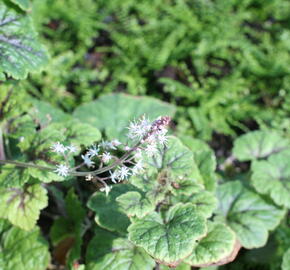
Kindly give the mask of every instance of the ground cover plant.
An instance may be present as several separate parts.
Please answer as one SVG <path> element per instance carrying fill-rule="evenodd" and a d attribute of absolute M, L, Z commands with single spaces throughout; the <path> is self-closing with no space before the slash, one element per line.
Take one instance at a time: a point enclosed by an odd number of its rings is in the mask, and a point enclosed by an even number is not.
<path fill-rule="evenodd" d="M 289 65 L 290 30 L 289 25 L 290 4 L 284 0 L 264 1 L 254 0 L 180 1 L 155 1 L 32 0 L 5 0 L 0 3 L 0 239 L 0 270 L 45 269 L 114 270 L 145 269 L 151 270 L 228 269 L 290 270 L 290 239 L 289 214 L 290 202 Z"/>

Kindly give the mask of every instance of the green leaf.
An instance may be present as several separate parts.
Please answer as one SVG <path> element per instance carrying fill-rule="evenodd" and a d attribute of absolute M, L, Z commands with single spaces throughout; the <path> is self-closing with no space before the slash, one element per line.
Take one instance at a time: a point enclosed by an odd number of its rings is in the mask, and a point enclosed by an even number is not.
<path fill-rule="evenodd" d="M 79 121 L 74 120 L 65 124 L 66 130 L 65 134 L 67 137 L 67 142 L 76 146 L 82 146 L 80 145 L 88 146 L 92 145 L 95 142 L 99 141 L 101 138 L 101 134 L 98 128 L 95 127 L 89 124 L 83 123 Z"/>
<path fill-rule="evenodd" d="M 28 15 L 18 12 L 12 8 L 10 8 L 2 2 L 0 4 L 0 76 L 3 77 L 4 73 L 16 79 L 26 79 L 28 72 L 34 71 L 38 71 L 47 63 L 48 59 L 46 52 L 40 43 L 36 40 L 36 34 L 33 27 L 31 19 Z"/>
<path fill-rule="evenodd" d="M 289 141 L 281 137 L 278 133 L 271 131 L 256 131 L 245 134 L 234 141 L 233 155 L 242 161 L 253 160 L 261 158 L 266 158 L 271 155 L 279 152 L 286 149 L 289 145 Z"/>
<path fill-rule="evenodd" d="M 142 268 L 142 270 L 153 270 L 155 265 L 155 261 L 141 248 L 135 246 L 131 243 L 125 238 L 121 238 L 107 231 L 98 229 L 93 239 L 89 243 L 86 256 L 87 270 L 138 270 Z"/>
<path fill-rule="evenodd" d="M 25 230 L 29 230 L 33 229 L 39 217 L 40 210 L 46 207 L 48 202 L 47 193 L 45 189 L 40 185 L 36 184 L 23 189 L 14 188 L 6 189 L 0 189 L 0 217 L 6 218 L 13 224 Z"/>
<path fill-rule="evenodd" d="M 30 4 L 29 0 L 9 0 L 12 2 L 17 5 L 22 9 L 26 11 L 30 8 Z"/>
<path fill-rule="evenodd" d="M 48 245 L 44 239 L 40 235 L 39 229 L 37 227 L 31 231 L 27 232 L 20 229 L 16 227 L 9 226 L 7 222 L 3 220 L 0 220 L 0 269 L 11 270 L 43 270 L 47 269 L 50 259 Z"/>
<path fill-rule="evenodd" d="M 206 266 L 218 263 L 230 255 L 234 249 L 236 240 L 235 234 L 230 228 L 223 224 L 219 223 L 209 223 L 207 235 L 198 242 L 193 251 L 191 255 L 185 259 L 185 262 L 193 266 L 197 267 Z"/>
<path fill-rule="evenodd" d="M 129 217 L 132 216 L 138 216 L 136 217 L 140 218 L 144 217 L 147 214 L 151 212 L 155 209 L 155 206 L 148 198 L 144 197 L 142 199 L 142 195 L 138 192 L 134 191 L 130 191 L 118 197 L 117 198 L 116 200 L 120 205 L 122 209 Z"/>
<path fill-rule="evenodd" d="M 252 169 L 253 173 L 251 178 L 253 185 L 258 192 L 264 194 L 269 194 L 276 204 L 290 208 L 290 166 L 289 162 L 290 158 L 290 152 L 288 149 L 277 154 L 270 156 L 267 161 L 257 161 L 252 164 Z"/>
<path fill-rule="evenodd" d="M 201 188 L 194 189 L 196 190 L 189 195 L 184 195 L 182 194 L 175 197 L 172 197 L 172 201 L 176 203 L 178 202 L 189 203 L 190 203 L 196 206 L 196 209 L 201 216 L 202 214 L 205 218 L 209 218 L 211 216 L 217 205 L 217 200 L 215 196 L 212 192 L 207 191 L 200 187 Z"/>
<path fill-rule="evenodd" d="M 187 264 L 183 263 L 179 264 L 176 268 L 173 269 L 176 270 L 191 270 L 191 266 Z M 171 267 L 164 265 L 160 265 L 160 270 L 172 270 L 172 267 Z"/>
<path fill-rule="evenodd" d="M 226 219 L 227 224 L 236 232 L 238 239 L 243 247 L 248 248 L 253 248 L 262 247 L 266 243 L 268 236 L 268 230 L 273 230 L 279 223 L 286 212 L 267 202 L 255 193 L 247 189 L 238 181 L 232 181 L 219 186 L 217 190 L 217 194 L 219 202 L 219 206 L 218 213 L 222 214 Z"/>
<path fill-rule="evenodd" d="M 18 168 L 11 164 L 7 164 L 5 165 L 1 165 L 0 182 L 0 187 L 3 188 L 14 188 L 21 187 L 31 179 L 31 178 L 26 168 Z"/>
<path fill-rule="evenodd" d="M 100 97 L 98 100 L 79 106 L 74 113 L 74 117 L 78 118 L 83 123 L 88 123 L 97 128 L 104 130 L 109 139 L 117 138 L 123 141 L 127 140 L 126 134 L 127 134 L 129 122 L 140 117 L 144 114 L 152 120 L 154 120 L 158 117 L 164 115 L 173 116 L 175 112 L 175 107 L 169 104 L 150 97 L 136 97 L 123 94 L 113 94 Z"/>
<path fill-rule="evenodd" d="M 215 172 L 216 168 L 216 159 L 215 155 L 213 151 L 204 141 L 190 137 L 186 136 L 182 136 L 184 137 L 181 137 L 182 142 L 192 151 L 194 155 L 194 159 L 196 163 L 201 175 L 203 179 L 203 183 L 206 189 L 210 191 L 214 191 L 216 188 L 217 184 Z"/>
<path fill-rule="evenodd" d="M 161 215 L 155 212 L 133 222 L 128 228 L 129 236 L 129 240 L 138 246 L 143 247 L 151 256 L 165 264 L 177 265 L 179 261 L 186 257 L 192 252 L 195 242 L 206 234 L 206 225 L 205 218 L 199 215 L 193 205 L 189 204 L 178 204 L 169 209 L 163 221 Z"/>
<path fill-rule="evenodd" d="M 46 102 L 34 99 L 32 101 L 33 107 L 30 112 L 30 114 L 41 124 L 39 125 L 45 126 L 48 124 L 52 123 L 65 122 L 65 123 L 70 120 L 71 120 L 72 117 L 68 114 L 65 113 L 61 110 L 57 108 Z"/>
<path fill-rule="evenodd" d="M 129 219 L 125 213 L 122 210 L 121 206 L 117 203 L 116 198 L 125 193 L 129 191 L 136 190 L 132 185 L 123 184 L 114 185 L 107 197 L 103 192 L 97 192 L 92 195 L 89 200 L 87 204 L 88 207 L 95 212 L 95 220 L 97 224 L 101 227 L 109 230 L 118 232 L 122 234 L 126 233 L 126 230 L 130 223 Z"/>
<path fill-rule="evenodd" d="M 58 175 L 52 171 L 48 170 L 44 170 L 36 168 L 27 168 L 26 170 L 28 174 L 40 182 L 47 183 L 60 181 L 64 181 L 65 180 L 64 177 L 62 177 Z M 46 162 L 39 160 L 34 163 L 40 166 L 51 167 L 53 166 L 47 164 Z"/>
<path fill-rule="evenodd" d="M 290 247 L 284 254 L 282 262 L 282 270 L 289 270 L 290 268 Z"/>

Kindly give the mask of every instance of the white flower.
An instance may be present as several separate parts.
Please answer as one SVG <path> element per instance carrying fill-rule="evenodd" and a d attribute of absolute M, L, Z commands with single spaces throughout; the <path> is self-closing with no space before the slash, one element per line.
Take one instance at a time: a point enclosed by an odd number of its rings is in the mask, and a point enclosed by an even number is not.
<path fill-rule="evenodd" d="M 131 149 L 131 147 L 127 146 L 125 146 L 124 149 L 124 151 L 130 151 Z"/>
<path fill-rule="evenodd" d="M 118 146 L 122 144 L 119 140 L 115 139 L 111 141 L 111 144 L 114 146 Z"/>
<path fill-rule="evenodd" d="M 138 161 L 132 169 L 131 172 L 132 170 L 132 175 L 135 175 L 140 173 L 144 171 L 144 169 L 142 161 Z"/>
<path fill-rule="evenodd" d="M 155 144 L 148 144 L 145 149 L 146 154 L 150 157 L 151 157 L 156 154 L 158 150 Z"/>
<path fill-rule="evenodd" d="M 87 167 L 93 167 L 94 162 L 89 158 L 91 158 L 88 154 L 88 153 L 85 155 L 81 155 L 81 156 L 83 160 L 83 161 Z"/>
<path fill-rule="evenodd" d="M 109 152 L 105 152 L 102 154 L 102 158 L 101 158 L 104 163 L 105 163 L 109 162 L 112 158 L 111 154 Z"/>
<path fill-rule="evenodd" d="M 112 187 L 107 185 L 104 187 L 100 188 L 100 191 L 103 192 L 104 191 L 107 197 L 109 193 L 112 188 Z"/>
<path fill-rule="evenodd" d="M 127 167 L 123 166 L 118 170 L 118 172 L 120 180 L 123 180 L 127 178 L 130 174 L 129 169 Z"/>
<path fill-rule="evenodd" d="M 87 154 L 91 157 L 97 156 L 99 152 L 99 148 L 96 147 L 96 145 L 93 145 L 90 149 L 89 147 Z"/>
<path fill-rule="evenodd" d="M 77 151 L 77 147 L 73 145 L 69 145 L 71 146 L 67 146 L 66 148 L 69 152 L 70 153 L 76 153 Z"/>
<path fill-rule="evenodd" d="M 66 151 L 66 147 L 62 144 L 59 142 L 55 143 L 51 146 L 52 151 L 58 153 L 64 153 Z"/>
<path fill-rule="evenodd" d="M 118 181 L 119 175 L 117 171 L 114 171 L 113 174 L 110 170 L 109 172 L 111 177 L 111 181 L 114 183 L 116 183 Z"/>
<path fill-rule="evenodd" d="M 100 146 L 105 149 L 111 149 L 112 146 L 110 142 L 108 141 L 101 140 L 103 141 L 100 143 Z"/>
<path fill-rule="evenodd" d="M 129 138 L 134 139 L 142 139 L 149 131 L 151 127 L 151 125 L 150 121 L 143 116 L 139 121 L 137 121 L 131 122 L 128 128 L 129 129 L 128 136 Z"/>
<path fill-rule="evenodd" d="M 164 135 L 166 134 L 158 134 L 158 142 L 162 145 L 167 145 L 168 141 L 168 137 L 166 136 Z"/>
<path fill-rule="evenodd" d="M 60 164 L 56 166 L 58 167 L 53 171 L 55 172 L 59 175 L 64 177 L 67 176 L 68 176 L 69 172 L 69 167 L 63 164 Z"/>

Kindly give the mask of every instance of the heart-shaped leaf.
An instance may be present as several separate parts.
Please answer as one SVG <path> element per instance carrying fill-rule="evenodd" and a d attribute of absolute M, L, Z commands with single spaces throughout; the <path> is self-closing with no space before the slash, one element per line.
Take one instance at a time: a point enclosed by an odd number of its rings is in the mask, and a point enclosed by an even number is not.
<path fill-rule="evenodd" d="M 184 205 L 180 203 L 170 208 L 163 220 L 160 214 L 155 212 L 147 215 L 143 218 L 135 221 L 128 227 L 129 236 L 129 240 L 138 246 L 142 247 L 152 256 L 165 264 L 172 265 L 177 265 L 179 261 L 189 255 L 192 251 L 196 240 L 202 238 L 206 233 L 206 223 L 205 218 L 197 213 L 195 206 L 188 204 Z"/>
<path fill-rule="evenodd" d="M 281 137 L 278 133 L 271 131 L 256 131 L 245 134 L 234 141 L 233 155 L 242 161 L 250 160 L 254 160 L 260 158 L 266 158 L 272 154 L 277 153 L 289 147 L 289 141 Z"/>
<path fill-rule="evenodd" d="M 141 248 L 135 246 L 131 243 L 126 238 L 122 238 L 110 232 L 97 228 L 96 233 L 94 237 L 90 242 L 88 246 L 86 257 L 87 266 L 86 269 L 89 270 L 138 270 L 142 268 L 142 270 L 153 270 L 155 265 L 155 261 Z"/>
<path fill-rule="evenodd" d="M 269 194 L 272 199 L 279 205 L 284 206 L 290 209 L 290 166 L 289 162 L 290 158 L 290 152 L 288 149 L 277 154 L 270 156 L 267 161 L 256 161 L 252 164 L 252 168 L 253 172 L 251 179 L 254 186 L 257 191 L 263 194 Z"/>
<path fill-rule="evenodd" d="M 0 4 L 0 77 L 3 77 L 4 73 L 16 79 L 25 79 L 29 71 L 38 71 L 47 63 L 48 59 L 46 52 L 40 43 L 36 40 L 36 33 L 33 27 L 31 19 L 28 14 L 21 13 L 12 8 L 7 6 L 3 1 Z"/>
<path fill-rule="evenodd" d="M 148 198 L 144 197 L 142 199 L 142 195 L 138 192 L 134 191 L 130 191 L 118 197 L 117 198 L 116 200 L 120 205 L 122 209 L 129 217 L 132 216 L 138 216 L 136 217 L 141 218 L 143 217 L 154 210 L 155 206 Z"/>
<path fill-rule="evenodd" d="M 35 226 L 36 222 L 39 218 L 40 210 L 46 207 L 48 202 L 47 193 L 45 189 L 41 185 L 35 184 L 24 189 L 16 188 L 0 189 L 0 217 L 6 218 L 13 224 L 25 230 L 31 230 Z"/>
<path fill-rule="evenodd" d="M 83 123 L 88 123 L 97 128 L 104 130 L 109 139 L 114 139 L 116 138 L 122 141 L 126 141 L 127 139 L 126 135 L 128 131 L 127 127 L 128 127 L 130 121 L 136 119 L 145 114 L 149 119 L 154 120 L 160 116 L 166 115 L 173 116 L 175 112 L 175 107 L 169 104 L 150 97 L 137 97 L 121 94 L 112 94 L 100 97 L 98 100 L 79 106 L 75 111 L 73 115 Z"/>
<path fill-rule="evenodd" d="M 244 248 L 256 248 L 265 245 L 268 237 L 268 230 L 273 230 L 279 223 L 286 212 L 265 201 L 258 195 L 244 187 L 239 181 L 232 181 L 219 186 L 217 190 L 217 194 L 219 202 L 219 207 L 218 212 L 226 218 L 226 222 L 237 235 L 239 241 Z"/>
<path fill-rule="evenodd" d="M 50 259 L 50 257 L 48 249 L 48 245 L 44 239 L 40 235 L 39 230 L 40 229 L 36 228 L 31 231 L 27 232 L 16 227 L 11 226 L 4 220 L 0 220 L 0 245 L 1 249 L 0 256 L 0 269 L 11 270 L 43 270 L 47 269 Z"/>
<path fill-rule="evenodd" d="M 198 242 L 193 251 L 191 255 L 185 259 L 185 262 L 196 267 L 207 266 L 217 264 L 224 259 L 230 255 L 234 249 L 236 240 L 236 236 L 234 232 L 230 228 L 223 224 L 219 223 L 208 223 L 208 231 L 207 235 Z"/>

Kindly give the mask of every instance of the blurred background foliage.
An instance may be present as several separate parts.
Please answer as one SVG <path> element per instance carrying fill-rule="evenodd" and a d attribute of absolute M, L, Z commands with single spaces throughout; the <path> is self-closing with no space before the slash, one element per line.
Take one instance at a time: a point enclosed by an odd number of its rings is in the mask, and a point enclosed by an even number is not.
<path fill-rule="evenodd" d="M 269 127 L 288 130 L 290 121 L 289 117 L 290 103 L 289 95 L 290 87 L 290 24 L 290 2 L 281 0 L 142 0 L 109 0 L 33 0 L 31 10 L 36 28 L 43 42 L 47 47 L 51 56 L 50 64 L 43 73 L 30 75 L 29 80 L 22 82 L 32 95 L 50 102 L 70 112 L 79 104 L 93 100 L 103 94 L 111 92 L 120 92 L 138 95 L 149 95 L 177 105 L 176 123 L 178 132 L 210 141 L 214 132 L 232 136 L 258 127 L 265 128 Z"/>

